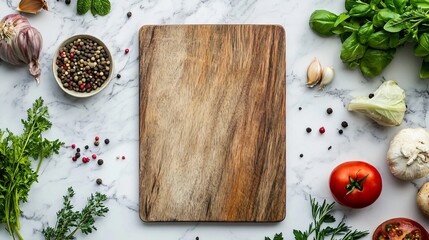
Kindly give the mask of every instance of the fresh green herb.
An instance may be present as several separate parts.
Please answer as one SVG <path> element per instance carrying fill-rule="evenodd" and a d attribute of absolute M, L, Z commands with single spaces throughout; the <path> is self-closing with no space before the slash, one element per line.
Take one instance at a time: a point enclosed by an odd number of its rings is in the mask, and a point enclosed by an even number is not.
<path fill-rule="evenodd" d="M 104 217 L 109 210 L 103 203 L 107 200 L 107 196 L 98 192 L 95 193 L 95 197 L 93 194 L 88 198 L 86 206 L 82 210 L 81 212 L 73 210 L 73 206 L 70 200 L 75 194 L 73 188 L 69 186 L 67 195 L 63 196 L 63 203 L 64 207 L 57 212 L 57 220 L 54 228 L 48 227 L 42 230 L 42 232 L 46 240 L 53 240 L 74 239 L 74 234 L 79 230 L 86 235 L 90 234 L 94 230 L 96 231 L 97 229 L 94 225 L 95 221 L 95 217 Z"/>
<path fill-rule="evenodd" d="M 308 230 L 304 231 L 296 230 L 292 230 L 296 240 L 308 240 L 312 234 L 314 236 L 313 240 L 322 240 L 329 236 L 332 240 L 336 236 L 342 236 L 341 240 L 355 240 L 360 239 L 368 235 L 368 231 L 364 231 L 352 230 L 350 226 L 345 225 L 343 218 L 337 226 L 333 227 L 328 226 L 323 228 L 322 227 L 323 224 L 328 224 L 333 223 L 337 220 L 331 214 L 335 203 L 327 204 L 325 199 L 321 205 L 315 201 L 315 199 L 310 197 L 310 201 L 311 207 L 312 212 L 313 222 L 309 224 Z"/>
<path fill-rule="evenodd" d="M 28 115 L 26 120 L 21 120 L 24 129 L 22 135 L 15 135 L 7 129 L 4 131 L 0 129 L 0 223 L 5 223 L 8 231 L 14 240 L 16 236 L 20 239 L 23 239 L 19 232 L 21 210 L 19 204 L 27 201 L 28 195 L 32 184 L 37 181 L 38 173 L 43 159 L 50 157 L 54 153 L 58 154 L 59 148 L 64 144 L 58 140 L 51 141 L 42 137 L 42 133 L 51 128 L 52 124 L 48 119 L 49 115 L 47 106 L 45 106 L 42 98 L 38 98 L 30 109 L 26 110 Z M 38 161 L 37 169 L 33 170 L 30 158 Z"/>
<path fill-rule="evenodd" d="M 79 15 L 83 15 L 87 13 L 90 10 L 92 1 L 90 0 L 77 0 L 77 12 Z"/>
<path fill-rule="evenodd" d="M 422 66 L 420 72 L 420 78 L 428 78 L 429 68 L 429 42 L 428 38 L 429 32 L 429 1 L 425 0 L 345 0 L 345 8 L 347 11 L 338 15 L 325 10 L 315 10 L 310 17 L 309 25 L 312 30 L 323 36 L 339 35 L 343 44 L 340 57 L 344 64 L 351 68 L 355 68 L 359 67 L 364 76 L 371 77 L 378 76 L 391 62 L 396 49 L 402 46 L 407 42 L 411 42 L 415 44 L 415 48 L 414 52 L 416 57 L 422 58 Z M 371 64 L 368 66 L 368 57 L 376 54 L 377 58 L 371 58 Z"/>
<path fill-rule="evenodd" d="M 268 238 L 270 237 L 265 237 L 265 240 L 284 240 L 283 235 L 282 237 L 282 233 L 278 233 L 280 234 L 274 234 L 276 235 L 272 238 L 274 239 Z"/>
<path fill-rule="evenodd" d="M 95 17 L 98 13 L 98 15 L 103 16 L 107 15 L 110 12 L 111 8 L 111 4 L 109 0 L 78 0 L 77 3 L 77 10 L 78 14 L 82 15 L 86 14 L 90 9 L 92 11 L 91 12 Z"/>

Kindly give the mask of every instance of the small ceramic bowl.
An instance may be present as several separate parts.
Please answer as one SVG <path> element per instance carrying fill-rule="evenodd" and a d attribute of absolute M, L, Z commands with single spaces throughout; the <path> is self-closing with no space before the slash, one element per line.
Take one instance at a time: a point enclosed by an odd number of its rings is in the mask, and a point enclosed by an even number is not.
<path fill-rule="evenodd" d="M 54 55 L 53 60 L 53 73 L 57 83 L 62 90 L 66 93 L 72 96 L 80 98 L 84 98 L 92 96 L 102 91 L 109 83 L 113 75 L 114 68 L 114 64 L 111 52 L 109 50 L 105 44 L 99 39 L 95 37 L 90 35 L 80 34 L 81 35 L 76 35 L 69 38 L 62 42 L 57 49 Z M 61 80 L 58 76 L 58 67 L 56 64 L 57 57 L 59 56 L 61 48 L 78 39 L 91 39 L 99 45 L 103 47 L 106 52 L 111 63 L 110 68 L 109 74 L 107 78 L 101 86 L 96 89 L 89 92 L 77 92 L 73 90 L 70 90 L 64 87 Z"/>

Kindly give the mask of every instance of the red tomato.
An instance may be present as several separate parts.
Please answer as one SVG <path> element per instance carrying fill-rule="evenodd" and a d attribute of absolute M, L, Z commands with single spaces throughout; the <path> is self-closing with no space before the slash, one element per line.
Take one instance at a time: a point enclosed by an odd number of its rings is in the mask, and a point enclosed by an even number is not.
<path fill-rule="evenodd" d="M 378 226 L 373 235 L 372 240 L 401 240 L 403 239 L 408 240 L 429 240 L 429 235 L 427 231 L 418 223 L 410 219 L 406 218 L 394 218 L 384 222 Z"/>
<path fill-rule="evenodd" d="M 336 201 L 342 205 L 353 208 L 361 208 L 366 207 L 374 203 L 381 194 L 382 186 L 382 179 L 380 174 L 376 168 L 366 162 L 358 161 L 349 161 L 339 165 L 331 172 L 329 184 L 332 194 Z"/>

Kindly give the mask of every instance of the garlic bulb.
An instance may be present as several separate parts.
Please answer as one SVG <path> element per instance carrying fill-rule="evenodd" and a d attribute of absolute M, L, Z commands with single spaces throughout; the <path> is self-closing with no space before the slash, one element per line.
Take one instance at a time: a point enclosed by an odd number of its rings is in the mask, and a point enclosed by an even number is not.
<path fill-rule="evenodd" d="M 407 128 L 398 132 L 392 140 L 387 154 L 387 160 L 391 173 L 396 177 L 403 180 L 412 180 L 421 178 L 429 174 L 429 133 L 426 129 L 420 128 Z"/>
<path fill-rule="evenodd" d="M 30 74 L 34 77 L 37 82 L 39 82 L 40 73 L 39 62 L 39 58 L 42 46 L 43 40 L 40 32 L 29 24 L 27 18 L 18 14 L 11 14 L 4 17 L 0 22 L 0 59 L 13 65 L 28 64 Z"/>

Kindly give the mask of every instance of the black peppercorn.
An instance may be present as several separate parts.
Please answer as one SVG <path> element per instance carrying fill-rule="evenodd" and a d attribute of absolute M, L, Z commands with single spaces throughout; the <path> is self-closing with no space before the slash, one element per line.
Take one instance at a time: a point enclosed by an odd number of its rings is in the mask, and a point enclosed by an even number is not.
<path fill-rule="evenodd" d="M 347 128 L 348 127 L 348 123 L 345 121 L 344 120 L 341 124 L 341 125 L 343 128 Z"/>
<path fill-rule="evenodd" d="M 104 163 L 103 159 L 100 159 L 97 161 L 98 165 L 102 165 Z"/>
<path fill-rule="evenodd" d="M 118 72 L 117 77 L 117 78 L 121 78 L 121 76 Z"/>
<path fill-rule="evenodd" d="M 80 153 L 78 151 L 75 155 L 76 158 L 79 158 L 80 157 Z"/>
<path fill-rule="evenodd" d="M 87 145 L 86 144 L 84 148 L 87 149 L 90 147 Z"/>
<path fill-rule="evenodd" d="M 127 15 L 128 19 L 129 18 L 132 16 L 132 12 L 128 12 Z"/>
<path fill-rule="evenodd" d="M 326 112 L 329 114 L 332 114 L 333 112 L 332 108 L 327 108 Z"/>
<path fill-rule="evenodd" d="M 102 179 L 98 178 L 96 181 L 96 182 L 98 185 L 102 184 Z"/>
<path fill-rule="evenodd" d="M 76 151 L 79 152 L 81 151 L 80 148 L 77 148 Z"/>
<path fill-rule="evenodd" d="M 94 144 L 95 146 L 99 146 L 99 141 L 95 141 Z"/>
<path fill-rule="evenodd" d="M 300 154 L 300 158 L 301 158 L 305 155 L 302 154 Z"/>
<path fill-rule="evenodd" d="M 300 110 L 302 110 L 302 107 L 297 108 Z"/>
<path fill-rule="evenodd" d="M 199 240 L 199 237 L 196 237 L 196 240 Z"/>
<path fill-rule="evenodd" d="M 340 129 L 338 132 L 339 134 L 343 134 L 343 130 Z"/>
<path fill-rule="evenodd" d="M 309 127 L 307 127 L 306 130 L 307 133 L 309 133 L 313 130 Z"/>
<path fill-rule="evenodd" d="M 105 144 L 109 144 L 110 142 L 110 140 L 108 139 L 106 139 L 104 140 Z"/>
<path fill-rule="evenodd" d="M 71 0 L 65 0 L 65 2 L 68 6 L 71 2 Z"/>
<path fill-rule="evenodd" d="M 372 93 L 370 94 L 369 95 L 368 97 L 370 98 L 370 99 L 374 97 L 374 94 Z"/>
<path fill-rule="evenodd" d="M 332 146 L 330 146 L 329 145 L 328 150 L 331 150 L 332 148 Z"/>

